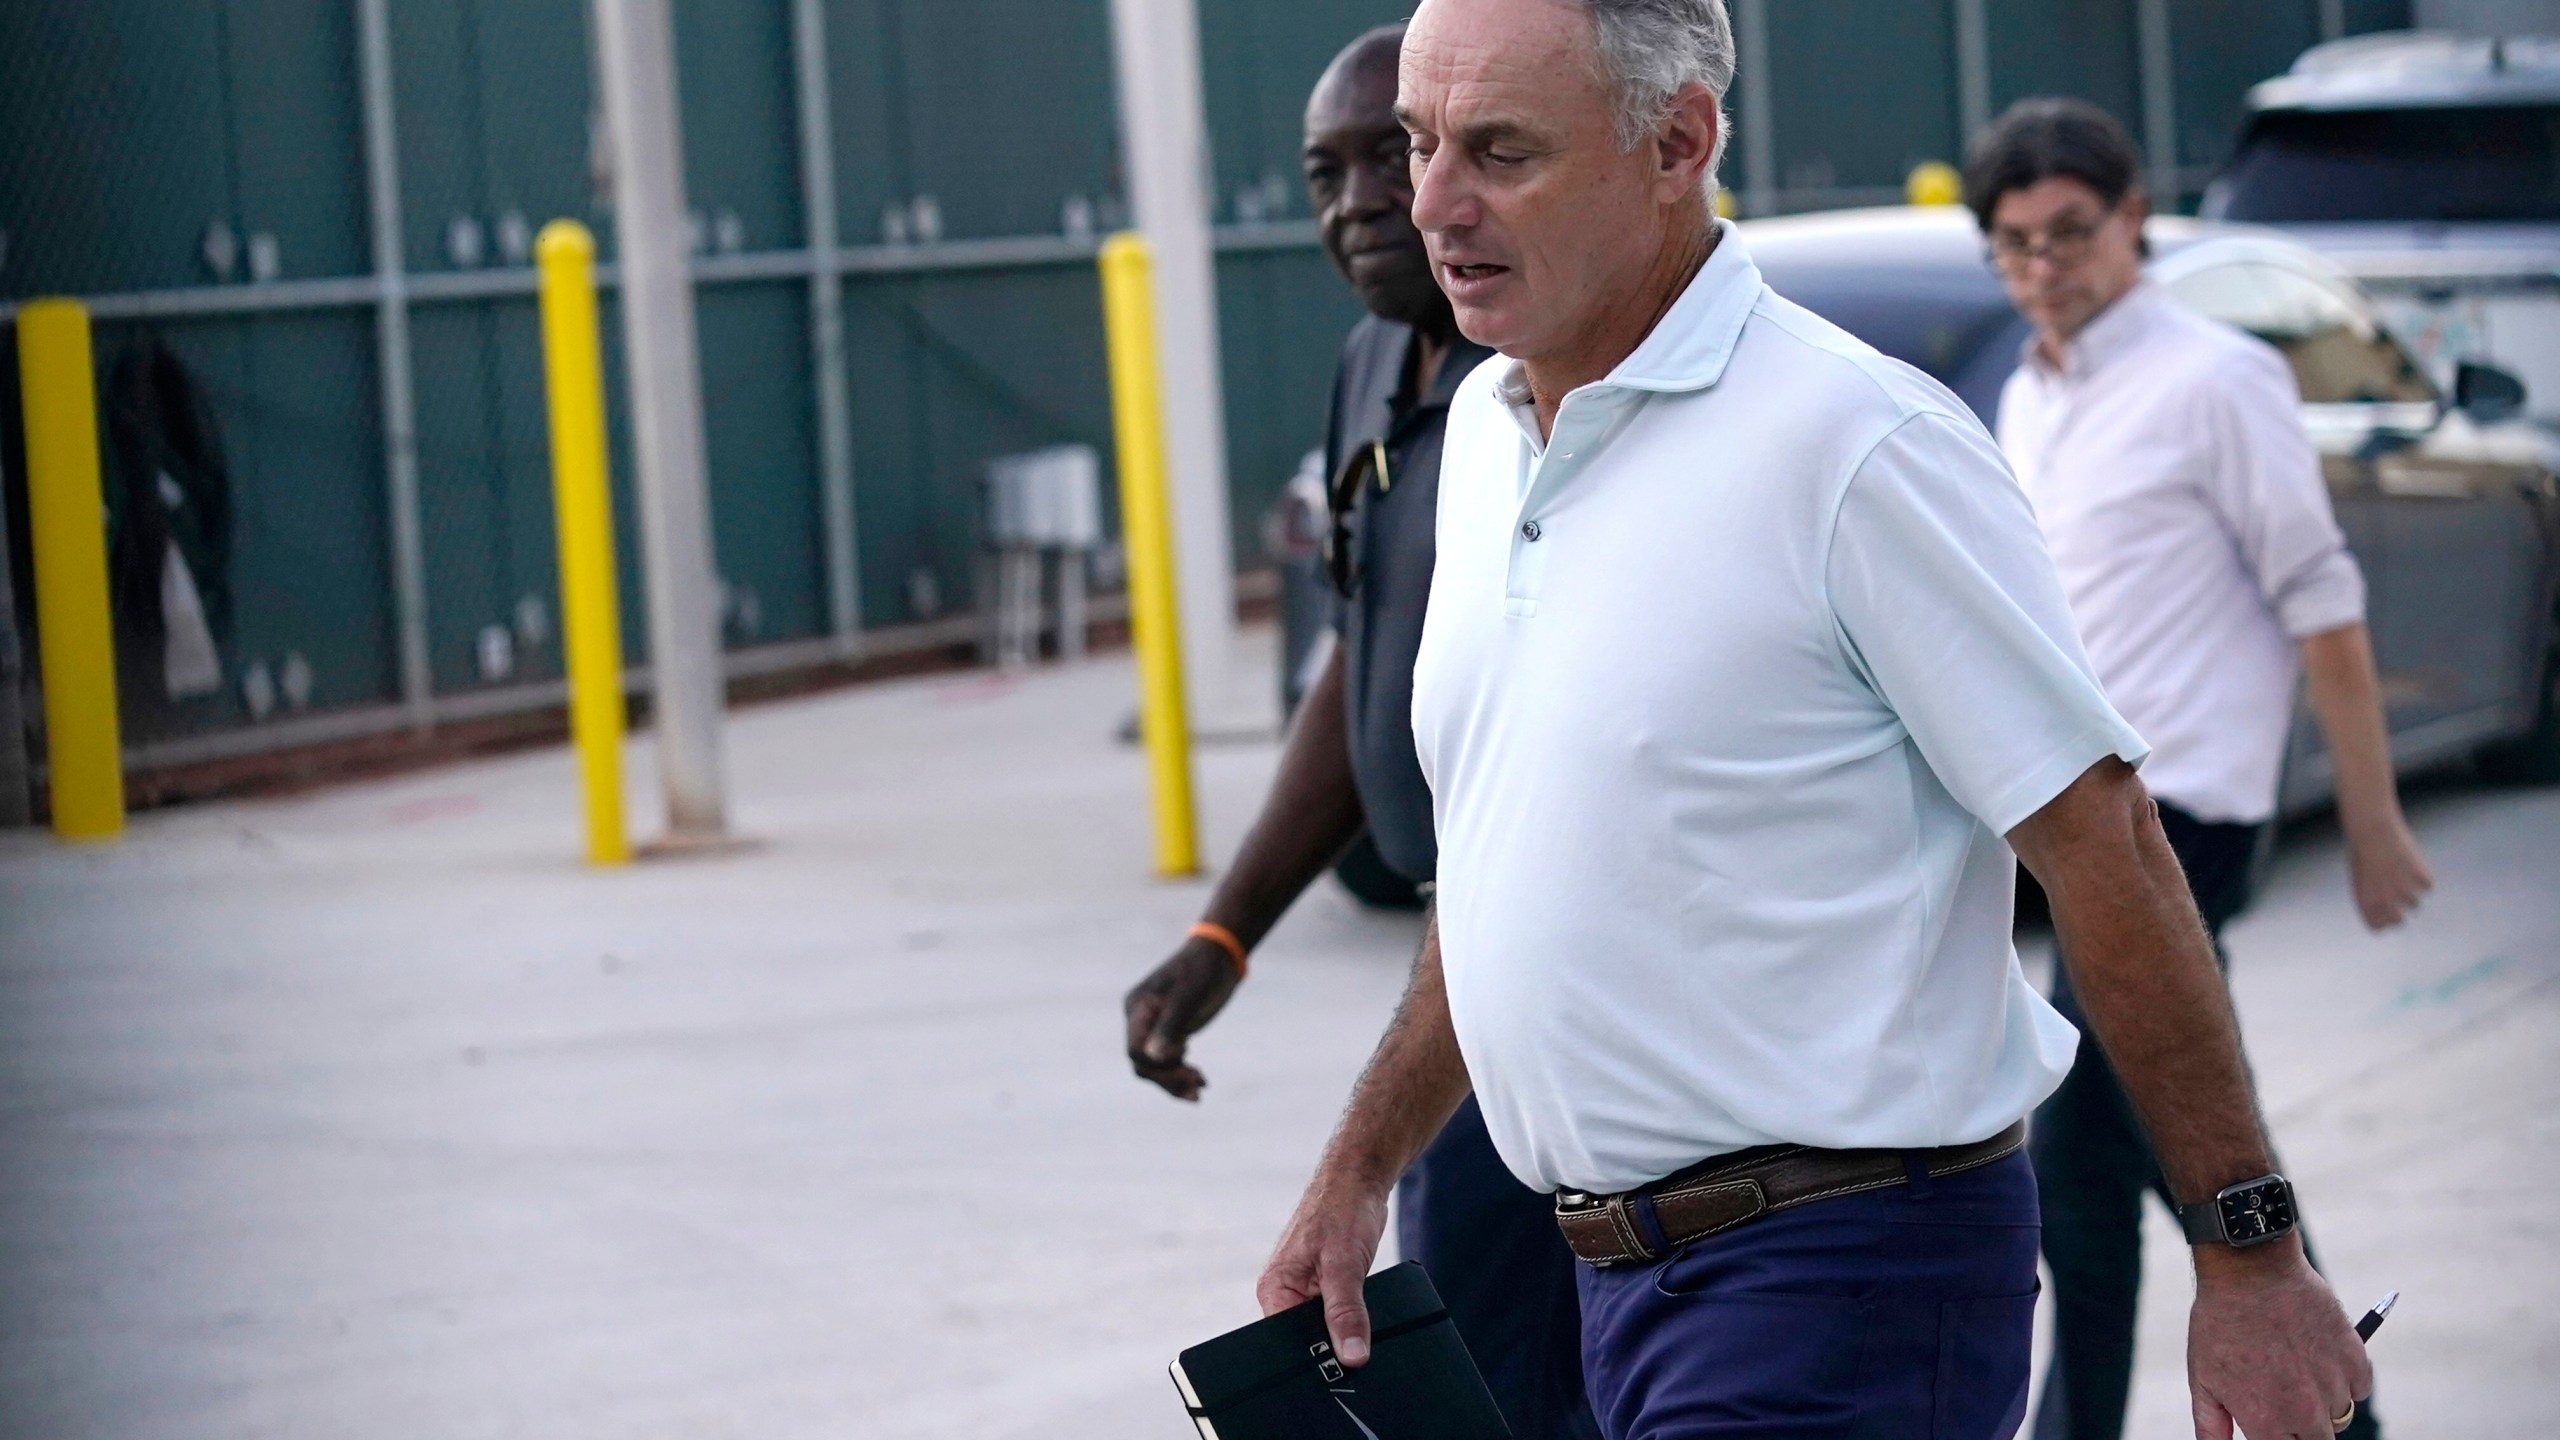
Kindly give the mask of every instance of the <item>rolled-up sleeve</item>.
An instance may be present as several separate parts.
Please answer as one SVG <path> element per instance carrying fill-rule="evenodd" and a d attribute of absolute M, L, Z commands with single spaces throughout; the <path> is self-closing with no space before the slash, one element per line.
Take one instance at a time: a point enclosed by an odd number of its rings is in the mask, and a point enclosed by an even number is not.
<path fill-rule="evenodd" d="M 2111 755 L 2139 764 L 2148 747 L 2106 698 L 2088 662 L 2032 509 L 1988 436 L 1968 421 L 1925 411 L 1906 420 L 1869 452 L 1842 493 L 1826 565 L 1826 586 L 1848 661 L 1897 717 L 1946 791 L 1996 833 L 2005 834 L 2045 805 L 2092 765 Z"/>
<path fill-rule="evenodd" d="M 2233 536 L 2243 562 L 2287 635 L 2297 640 L 2364 621 L 2366 606 L 2365 579 L 2338 526 L 2322 476 L 2320 459 L 2301 425 L 2298 389 L 2280 354 L 2262 344 L 2235 354 L 2215 383 L 2201 388 L 2199 401 L 2218 461 L 2205 481 L 2209 498 Z"/>

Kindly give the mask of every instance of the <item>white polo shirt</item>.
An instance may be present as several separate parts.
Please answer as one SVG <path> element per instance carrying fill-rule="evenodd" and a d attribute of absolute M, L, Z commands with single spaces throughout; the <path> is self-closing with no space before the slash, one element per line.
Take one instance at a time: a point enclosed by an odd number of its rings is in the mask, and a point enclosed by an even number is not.
<path fill-rule="evenodd" d="M 2022 1117 L 2061 1081 L 2077 1036 L 2023 980 L 2010 940 L 2014 860 L 2001 837 L 2104 756 L 2145 754 L 2093 680 L 2030 510 L 1990 438 L 1949 391 L 1767 290 L 1730 224 L 1712 257 L 1647 339 L 1611 375 L 1564 398 L 1550 443 L 1541 446 L 1516 361 L 1489 360 L 1460 387 L 1449 418 L 1437 524 L 1438 557 L 1415 679 L 1415 730 L 1441 841 L 1437 914 L 1454 1027 L 1496 1146 L 1521 1180 L 1539 1189 L 1621 1190 L 1755 1143 L 1921 1148 L 1984 1139 Z"/>
<path fill-rule="evenodd" d="M 2143 776 L 2155 797 L 2206 821 L 2254 823 L 2273 816 L 2299 670 L 2296 641 L 2364 619 L 2365 585 L 2332 512 L 2317 456 L 2302 427 L 2295 378 L 2279 352 L 2259 339 L 2190 311 L 2147 279 L 2102 311 L 2066 346 L 2061 369 L 2048 365 L 2031 345 L 2003 392 L 1998 436 L 2037 512 L 2094 666 L 2113 702 L 2157 749 Z"/>

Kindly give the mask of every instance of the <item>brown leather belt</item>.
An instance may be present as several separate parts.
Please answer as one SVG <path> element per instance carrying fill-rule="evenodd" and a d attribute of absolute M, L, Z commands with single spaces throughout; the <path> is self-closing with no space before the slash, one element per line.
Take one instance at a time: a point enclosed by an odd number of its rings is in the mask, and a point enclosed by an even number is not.
<path fill-rule="evenodd" d="M 1984 1141 L 1926 1150 L 1829 1150 L 1787 1145 L 1763 1147 L 1722 1155 L 1632 1191 L 1603 1196 L 1566 1191 L 1556 1195 L 1557 1222 L 1575 1256 L 1594 1267 L 1654 1259 L 1691 1242 L 1770 1213 L 1827 1198 L 1908 1183 L 1915 1165 L 1935 1179 L 1988 1165 L 2021 1149 L 2027 1131 L 2023 1120 Z"/>

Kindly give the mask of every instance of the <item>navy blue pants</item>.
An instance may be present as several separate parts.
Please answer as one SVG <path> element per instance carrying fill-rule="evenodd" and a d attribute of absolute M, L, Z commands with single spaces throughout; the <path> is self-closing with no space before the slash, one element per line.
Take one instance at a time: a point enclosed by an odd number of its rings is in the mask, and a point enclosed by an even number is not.
<path fill-rule="evenodd" d="M 1586 1375 L 1592 1403 L 1608 1440 L 2007 1440 L 2024 1419 L 2037 1284 L 2038 1207 L 2033 1169 L 2022 1153 L 1963 1174 L 1805 1204 L 1693 1243 L 1661 1261 L 1581 1270 Z"/>
<path fill-rule="evenodd" d="M 1403 1258 L 1420 1261 L 1431 1276 L 1517 1440 L 1596 1440 L 1598 1432 L 1584 1398 L 1574 1260 L 1555 1223 L 1552 1198 L 1521 1185 L 1495 1151 L 1476 1102 L 1470 1097 L 1401 1180 L 1398 1193 L 1398 1238 Z"/>
<path fill-rule="evenodd" d="M 2030 1149 L 2044 1203 L 2044 1255 L 2053 1277 L 2055 1345 L 2033 1433 L 2036 1440 L 2119 1440 L 2128 1408 L 2142 1267 L 2141 1221 L 2146 1190 L 2175 1203 L 2129 1100 L 2081 1012 L 2066 966 L 2057 965 L 2052 1002 L 2084 1035 L 2072 1072 L 2034 1116 Z M 2245 907 L 2260 826 L 2200 821 L 2173 806 L 2161 805 L 2160 820 L 2220 957 L 2219 931 Z M 2342 1440 L 2378 1440 L 2381 1430 L 2370 1400 L 2359 1408 Z"/>

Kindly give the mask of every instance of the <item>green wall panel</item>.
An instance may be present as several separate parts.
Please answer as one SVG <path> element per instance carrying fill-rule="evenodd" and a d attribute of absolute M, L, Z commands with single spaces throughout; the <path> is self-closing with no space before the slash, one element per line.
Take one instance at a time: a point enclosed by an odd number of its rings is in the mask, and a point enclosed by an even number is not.
<path fill-rule="evenodd" d="M 518 605 L 529 597 L 556 618 L 555 542 L 550 509 L 547 419 L 535 308 L 530 299 L 419 308 L 412 319 L 421 509 L 433 673 L 440 693 L 560 674 L 557 623 L 518 634 Z M 477 637 L 490 625 L 508 630 L 516 639 L 512 672 L 490 677 L 481 672 Z"/>
<path fill-rule="evenodd" d="M 275 237 L 283 277 L 348 274 L 363 266 L 364 242 L 358 96 L 344 62 L 351 51 L 347 5 L 330 0 L 229 0 L 225 3 L 162 4 L 147 0 L 85 0 L 74 3 L 0 5 L 0 221 L 10 240 L 0 293 L 99 292 L 212 283 L 201 241 L 212 223 Z M 235 258 L 233 278 L 247 277 L 245 248 Z"/>
<path fill-rule="evenodd" d="M 1111 455 L 1109 402 L 1096 277 L 1085 265 L 937 277 L 877 277 L 851 284 L 847 291 L 847 329 L 853 346 L 857 496 L 868 624 L 917 618 L 909 602 L 909 577 L 919 569 L 932 573 L 946 610 L 967 606 L 972 596 L 983 466 L 996 456 L 1058 443 L 1085 443 Z"/>
<path fill-rule="evenodd" d="M 911 187 L 903 137 L 908 115 L 900 96 L 898 0 L 825 0 L 839 233 L 846 245 L 877 243 L 883 207 L 895 196 L 902 202 Z"/>
<path fill-rule="evenodd" d="M 871 33 L 891 80 L 879 136 L 863 143 L 889 147 L 889 192 L 846 224 L 849 241 L 881 240 L 880 202 L 931 195 L 939 204 L 944 238 L 1058 233 L 1064 199 L 1072 193 L 1096 198 L 1116 191 L 1110 37 L 1106 5 L 1055 0 L 880 0 Z"/>
<path fill-rule="evenodd" d="M 1306 97 L 1328 62 L 1352 39 L 1372 26 L 1405 18 L 1413 6 L 1376 0 L 1305 0 L 1279 7 L 1262 0 L 1199 0 L 1205 110 L 1215 159 L 1213 207 L 1221 220 L 1237 219 L 1237 193 L 1277 178 L 1283 203 L 1272 215 L 1303 217 L 1307 211 L 1299 164 Z"/>
<path fill-rule="evenodd" d="M 483 267 L 502 263 L 496 226 L 512 211 L 532 230 L 558 216 L 598 218 L 590 167 L 590 58 L 580 0 L 442 0 L 391 5 L 397 118 L 404 211 L 404 257 L 409 269 L 432 272 L 458 268 L 448 249 L 448 228 L 459 217 L 480 227 Z"/>
<path fill-rule="evenodd" d="M 2142 132 L 2135 0 L 1986 0 L 1992 108 L 1994 115 L 2021 97 L 2076 94 L 2113 113 L 2138 138 Z"/>
<path fill-rule="evenodd" d="M 359 273 L 370 266 L 353 6 L 346 0 L 21 0 L 0 6 L 0 295 L 90 293 L 209 284 L 199 244 L 210 220 L 277 237 L 286 278 Z M 865 624 L 916 619 L 910 576 L 931 574 L 947 613 L 972 603 L 981 474 L 991 456 L 1068 440 L 1111 450 L 1097 285 L 1083 263 L 847 279 L 847 335 Z M 1120 193 L 1107 0 L 825 0 L 841 235 L 851 246 L 880 243 L 884 208 L 934 196 L 946 238 L 1055 234 L 1070 195 L 1110 212 Z M 170 323 L 162 328 L 216 395 L 241 494 L 238 656 L 306 655 L 323 705 L 388 700 L 396 683 L 370 308 Z M 407 264 L 423 273 L 451 271 L 447 230 L 460 217 L 480 227 L 483 267 L 507 263 L 499 220 L 584 216 L 612 241 L 591 177 L 591 77 L 584 0 L 394 0 L 393 33 Z M 557 674 L 556 616 L 533 637 L 517 627 L 520 600 L 556 606 L 545 421 L 532 300 L 515 297 L 413 307 L 432 671 L 442 692 L 483 687 L 476 637 L 490 624 L 516 631 L 514 681 Z M 697 306 L 716 555 L 724 579 L 755 600 L 752 629 L 732 610 L 731 644 L 818 634 L 827 613 L 805 286 L 781 281 L 705 286 Z M 1771 83 L 1779 186 L 1892 187 L 1915 160 L 1956 153 L 1952 6 L 1944 0 L 1789 0 L 1771 5 L 1772 53 L 1741 84 Z M 1263 509 L 1320 434 L 1333 357 L 1358 308 L 1317 252 L 1228 253 L 1218 263 L 1235 548 L 1254 564 Z M 707 216 L 734 213 L 748 251 L 796 247 L 803 237 L 789 0 L 676 6 L 690 200 Z M 1305 92 L 1344 42 L 1411 7 L 1382 0 L 1199 0 L 1214 206 L 1219 220 L 1304 217 L 1297 148 Z M 2030 93 L 2080 93 L 2141 129 L 2136 0 L 1988 0 L 1994 108 Z M 2182 160 L 2204 166 L 2224 154 L 2247 85 L 2286 66 L 2317 26 L 2314 0 L 2173 0 Z M 605 336 L 627 648 L 641 660 L 645 625 L 615 305 L 606 296 Z M 2346 0 L 2352 31 L 2407 24 L 2407 0 Z M 181 729 L 236 720 L 237 687 L 174 718 Z M 18 444 L 15 405 L 0 405 L 0 454 Z M 102 327 L 102 365 L 131 328 Z"/>
<path fill-rule="evenodd" d="M 1957 99 L 1950 79 L 1954 66 L 1952 7 L 1943 0 L 1787 0 L 1773 7 L 1769 61 L 1777 187 L 1788 192 L 1853 186 L 1899 188 L 1911 167 L 1923 159 L 1959 159 Z M 1842 104 L 1844 90 L 1854 85 L 1858 103 Z"/>
<path fill-rule="evenodd" d="M 742 225 L 745 249 L 791 248 L 803 242 L 789 0 L 728 0 L 718 4 L 680 4 L 674 7 L 680 104 L 684 122 L 688 204 L 704 215 L 734 214 Z"/>
<path fill-rule="evenodd" d="M 724 632 L 733 644 L 813 636 L 824 631 L 826 613 L 821 500 L 814 471 L 815 443 L 805 288 L 789 284 L 711 286 L 698 292 L 697 309 L 706 453 L 717 571 L 734 593 Z"/>
<path fill-rule="evenodd" d="M 2180 165 L 2219 165 L 2227 160 L 2243 116 L 2246 90 L 2259 80 L 2287 69 L 2298 54 L 2319 41 L 2319 0 L 2175 0 L 2171 21 Z"/>
<path fill-rule="evenodd" d="M 1347 286 L 1320 252 L 1310 250 L 1230 255 L 1220 262 L 1221 352 L 1228 433 L 1229 485 L 1234 551 L 1240 566 L 1262 561 L 1261 518 L 1294 473 L 1303 453 L 1322 444 L 1333 370 L 1343 338 L 1363 312 Z"/>
<path fill-rule="evenodd" d="M 236 221 L 244 231 L 271 233 L 278 241 L 282 275 L 291 278 L 357 274 L 371 269 L 362 142 L 361 86 L 350 60 L 355 51 L 353 7 L 345 0 L 227 0 L 222 13 L 223 69 L 229 82 L 230 133 L 237 188 Z"/>
<path fill-rule="evenodd" d="M 2344 26 L 2348 34 L 2361 34 L 2375 31 L 2410 28 L 2412 22 L 2412 6 L 2409 0 L 2344 0 L 2342 7 Z"/>
<path fill-rule="evenodd" d="M 340 313 L 98 326 L 94 341 L 102 398 L 116 359 L 128 345 L 154 336 L 167 345 L 200 386 L 213 414 L 228 464 L 232 513 L 231 624 L 215 636 L 227 683 L 221 694 L 182 701 L 166 711 L 128 699 L 129 741 L 141 742 L 237 724 L 246 719 L 238 683 L 249 665 L 263 660 L 272 676 L 297 652 L 312 669 L 312 708 L 385 700 L 396 686 L 390 598 L 384 567 L 385 526 L 378 462 L 382 444 L 368 399 L 374 382 L 369 320 Z"/>

